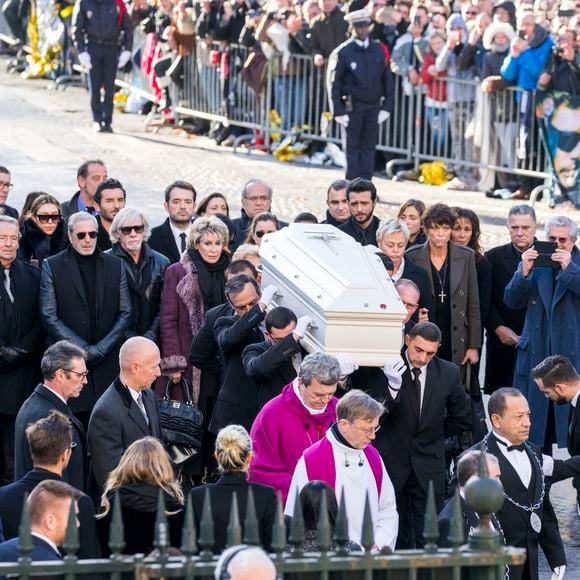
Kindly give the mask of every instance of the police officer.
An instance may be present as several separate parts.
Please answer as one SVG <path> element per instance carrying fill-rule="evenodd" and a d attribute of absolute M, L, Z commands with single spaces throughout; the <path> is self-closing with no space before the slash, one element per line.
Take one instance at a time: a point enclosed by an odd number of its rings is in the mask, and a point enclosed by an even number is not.
<path fill-rule="evenodd" d="M 112 133 L 111 123 L 113 111 L 114 85 L 117 68 L 123 68 L 130 59 L 133 40 L 133 27 L 123 0 L 76 0 L 73 16 L 73 36 L 79 55 L 79 63 L 89 71 L 89 84 L 94 131 Z M 104 90 L 104 99 L 101 98 L 101 86 Z"/>
<path fill-rule="evenodd" d="M 384 53 L 378 41 L 369 39 L 370 12 L 365 9 L 351 12 L 345 16 L 345 20 L 352 26 L 352 37 L 333 52 L 329 60 L 330 88 L 334 120 L 344 128 L 343 134 L 346 138 L 346 179 L 351 180 L 358 177 L 371 181 L 374 171 L 375 149 L 378 136 L 378 126 L 388 118 L 393 95 L 394 85 L 392 74 Z"/>

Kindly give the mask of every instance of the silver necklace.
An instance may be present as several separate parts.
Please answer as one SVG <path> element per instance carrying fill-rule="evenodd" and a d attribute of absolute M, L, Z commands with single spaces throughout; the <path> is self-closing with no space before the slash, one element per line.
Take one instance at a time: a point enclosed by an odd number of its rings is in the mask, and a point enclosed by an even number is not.
<path fill-rule="evenodd" d="M 443 304 L 447 295 L 445 292 L 445 284 L 447 275 L 448 263 L 448 258 L 446 257 L 445 261 L 442 268 L 443 272 L 443 280 L 442 280 L 438 270 L 434 267 L 435 272 L 440 285 L 440 292 L 437 296 L 440 298 L 440 302 Z"/>
<path fill-rule="evenodd" d="M 542 526 L 541 518 L 535 512 L 543 503 L 545 492 L 545 480 L 543 476 L 542 477 L 541 493 L 537 501 L 532 505 L 527 506 L 519 503 L 512 498 L 504 491 L 503 495 L 506 500 L 516 507 L 530 513 L 530 524 L 533 530 L 537 533 L 541 532 Z M 524 442 L 525 447 L 530 451 L 539 469 L 540 473 L 542 473 L 542 467 L 535 453 L 531 449 L 528 444 Z M 486 453 L 489 453 L 488 445 L 488 441 L 490 434 L 488 433 L 483 440 L 483 446 Z"/>

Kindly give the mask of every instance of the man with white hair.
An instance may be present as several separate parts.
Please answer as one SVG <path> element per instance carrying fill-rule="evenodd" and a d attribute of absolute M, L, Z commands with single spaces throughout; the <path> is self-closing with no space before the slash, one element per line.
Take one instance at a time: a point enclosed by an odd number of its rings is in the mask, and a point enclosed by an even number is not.
<path fill-rule="evenodd" d="M 227 548 L 221 555 L 216 564 L 214 575 L 215 580 L 275 580 L 276 576 L 276 570 L 272 561 L 264 550 L 258 547 L 243 544 Z"/>
<path fill-rule="evenodd" d="M 161 292 L 166 268 L 170 265 L 170 261 L 167 257 L 151 248 L 147 242 L 151 233 L 148 220 L 140 210 L 133 208 L 122 208 L 113 219 L 109 232 L 110 238 L 113 245 L 107 253 L 117 257 L 121 260 L 126 276 L 131 299 L 133 313 L 131 325 L 128 331 L 128 336 L 144 336 L 155 342 L 159 342 L 159 319 Z"/>
<path fill-rule="evenodd" d="M 82 211 L 71 215 L 68 221 L 68 234 L 70 245 L 66 250 L 45 260 L 42 269 L 40 296 L 41 320 L 51 343 L 67 339 L 87 351 L 88 382 L 79 397 L 71 402 L 71 409 L 86 427 L 92 409 L 96 401 L 118 373 L 118 354 L 120 345 L 130 325 L 131 306 L 126 277 L 120 260 L 116 257 L 102 253 L 97 247 L 98 225 L 95 217 L 86 212 Z"/>
<path fill-rule="evenodd" d="M 518 344 L 513 386 L 521 390 L 529 402 L 532 421 L 530 440 L 544 449 L 544 453 L 552 455 L 552 443 L 557 442 L 559 447 L 565 447 L 568 433 L 569 404 L 556 406 L 546 398 L 532 377 L 532 369 L 550 355 L 559 354 L 568 358 L 576 369 L 580 368 L 580 253 L 575 245 L 577 238 L 577 224 L 567 216 L 555 216 L 547 221 L 545 228 L 546 239 L 557 244 L 556 249 L 551 255 L 542 255 L 542 266 L 536 265 L 540 255 L 535 244 L 523 252 L 521 261 L 513 277 L 505 289 L 504 302 L 509 309 L 526 308 L 525 322 Z"/>

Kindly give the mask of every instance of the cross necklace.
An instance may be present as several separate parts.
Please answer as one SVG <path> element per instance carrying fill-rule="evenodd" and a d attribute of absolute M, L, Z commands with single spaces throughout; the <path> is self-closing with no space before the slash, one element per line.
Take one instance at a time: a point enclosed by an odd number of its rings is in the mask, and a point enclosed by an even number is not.
<path fill-rule="evenodd" d="M 443 272 L 443 279 L 441 279 L 440 273 L 435 266 L 434 270 L 440 285 L 440 291 L 437 296 L 440 298 L 440 302 L 443 304 L 447 295 L 445 292 L 445 284 L 447 275 L 448 263 L 447 258 L 446 258 L 442 268 Z"/>

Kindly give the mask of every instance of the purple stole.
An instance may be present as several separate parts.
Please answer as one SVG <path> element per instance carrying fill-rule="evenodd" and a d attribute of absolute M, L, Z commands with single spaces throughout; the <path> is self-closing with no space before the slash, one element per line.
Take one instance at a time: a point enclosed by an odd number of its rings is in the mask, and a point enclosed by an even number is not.
<path fill-rule="evenodd" d="M 304 457 L 306 470 L 309 481 L 320 480 L 326 482 L 332 489 L 336 490 L 336 470 L 333 453 L 333 447 L 327 436 L 325 437 L 304 451 Z M 382 460 L 379 453 L 370 443 L 363 451 L 370 466 L 377 486 L 378 497 L 380 498 L 383 478 L 382 464 Z"/>

